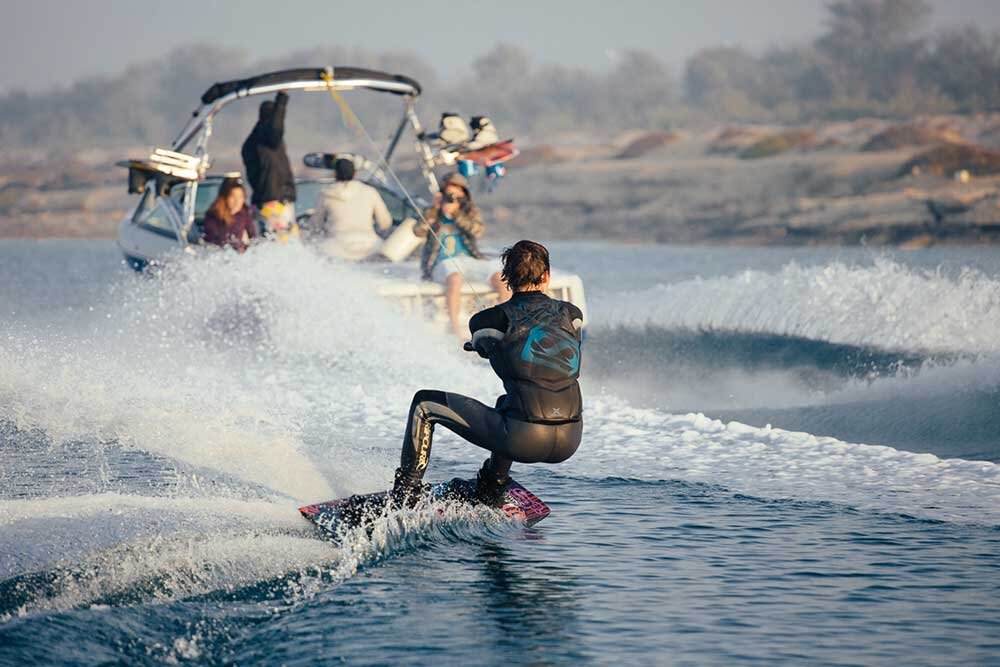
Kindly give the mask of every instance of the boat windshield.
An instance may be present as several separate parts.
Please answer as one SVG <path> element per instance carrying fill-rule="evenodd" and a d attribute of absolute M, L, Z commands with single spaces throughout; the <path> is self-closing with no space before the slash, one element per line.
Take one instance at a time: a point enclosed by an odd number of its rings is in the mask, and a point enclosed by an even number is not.
<path fill-rule="evenodd" d="M 296 203 L 296 211 L 300 215 L 312 209 L 321 190 L 335 181 L 331 179 L 317 180 L 313 179 L 296 181 L 297 198 Z M 375 183 L 368 183 L 379 191 L 393 219 L 397 224 L 408 217 L 417 217 L 417 213 L 408 201 L 389 190 Z M 198 183 L 195 205 L 194 218 L 199 221 L 202 219 L 217 195 L 222 179 L 214 176 Z M 180 207 L 186 191 L 186 184 L 182 183 L 171 187 L 169 195 Z"/>

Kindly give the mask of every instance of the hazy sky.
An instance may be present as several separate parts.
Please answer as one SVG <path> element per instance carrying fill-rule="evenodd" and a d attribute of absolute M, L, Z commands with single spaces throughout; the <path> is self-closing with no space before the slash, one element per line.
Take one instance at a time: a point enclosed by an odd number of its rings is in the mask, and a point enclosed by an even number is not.
<path fill-rule="evenodd" d="M 434 64 L 444 77 L 466 72 L 470 61 L 501 40 L 526 46 L 541 61 L 597 67 L 605 66 L 616 50 L 635 48 L 649 49 L 676 66 L 697 48 L 725 43 L 738 44 L 757 50 L 772 44 L 789 44 L 808 39 L 822 30 L 824 0 L 662 0 L 658 1 L 520 0 L 421 1 L 253 0 L 171 0 L 165 3 L 115 0 L 1 0 L 4 39 L 0 40 L 0 92 L 18 88 L 36 91 L 71 83 L 81 77 L 117 73 L 128 65 L 154 59 L 182 44 L 207 41 L 245 49 L 251 56 L 268 57 L 296 49 L 326 44 L 415 51 Z M 973 21 L 988 29 L 1000 28 L 1000 0 L 933 0 L 936 24 Z"/>

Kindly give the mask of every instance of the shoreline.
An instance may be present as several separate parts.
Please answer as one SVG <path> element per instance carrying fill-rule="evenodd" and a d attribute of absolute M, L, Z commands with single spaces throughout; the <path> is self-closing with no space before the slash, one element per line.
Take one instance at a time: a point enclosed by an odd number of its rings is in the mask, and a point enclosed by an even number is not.
<path fill-rule="evenodd" d="M 508 176 L 488 195 L 481 179 L 473 179 L 473 192 L 487 223 L 487 234 L 507 237 L 536 235 L 553 240 L 628 240 L 645 243 L 763 246 L 865 245 L 895 247 L 925 247 L 933 245 L 991 245 L 1000 243 L 1000 113 L 971 116 L 931 116 L 900 123 L 867 119 L 797 128 L 770 126 L 724 126 L 701 131 L 632 131 L 603 142 L 596 137 L 563 137 L 561 143 L 528 145 L 509 165 Z M 118 224 L 136 202 L 126 192 L 124 171 L 110 166 L 130 149 L 108 148 L 57 154 L 38 149 L 8 152 L 0 162 L 0 238 L 58 238 L 115 239 Z M 213 171 L 239 168 L 236 148 L 224 147 Z M 402 156 L 396 168 L 406 178 L 414 176 L 415 156 Z M 299 168 L 300 176 L 326 173 Z"/>

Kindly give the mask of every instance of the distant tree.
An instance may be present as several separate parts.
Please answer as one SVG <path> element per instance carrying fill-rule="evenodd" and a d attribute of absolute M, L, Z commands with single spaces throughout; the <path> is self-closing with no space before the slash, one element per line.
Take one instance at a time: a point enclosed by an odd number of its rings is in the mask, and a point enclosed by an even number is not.
<path fill-rule="evenodd" d="M 960 109 L 967 111 L 1000 110 L 1000 34 L 987 35 L 974 24 L 960 27 L 945 28 L 934 35 L 932 48 L 920 65 L 920 80 L 926 87 L 932 87 L 955 102 Z"/>
<path fill-rule="evenodd" d="M 606 97 L 613 105 L 617 121 L 628 127 L 648 128 L 659 124 L 661 120 L 678 101 L 679 96 L 676 83 L 668 67 L 649 51 L 631 50 L 624 53 L 616 66 L 609 75 L 603 89 L 594 92 L 600 97 Z"/>
<path fill-rule="evenodd" d="M 592 71 L 582 68 L 559 65 L 546 65 L 536 68 L 527 83 L 528 87 L 524 96 L 514 101 L 513 108 L 515 129 L 520 132 L 526 131 L 544 133 L 577 128 L 582 125 L 589 126 L 603 122 L 610 122 L 615 110 L 620 106 L 606 90 L 604 79 Z"/>
<path fill-rule="evenodd" d="M 706 106 L 718 101 L 726 92 L 737 91 L 745 95 L 754 93 L 758 85 L 758 70 L 754 56 L 744 49 L 737 47 L 716 47 L 698 51 L 687 60 L 684 76 L 684 90 L 686 99 L 693 104 Z"/>
<path fill-rule="evenodd" d="M 917 33 L 931 15 L 931 8 L 926 0 L 833 0 L 827 4 L 827 31 L 816 43 L 816 48 L 829 59 L 828 74 L 838 94 L 848 97 L 886 101 L 894 96 L 907 76 L 912 76 L 923 47 Z"/>
<path fill-rule="evenodd" d="M 677 119 L 800 121 L 816 116 L 850 118 L 868 114 L 904 115 L 945 111 L 1000 110 L 1000 36 L 971 26 L 942 29 L 927 38 L 922 31 L 931 10 L 926 0 L 829 0 L 824 33 L 812 43 L 770 49 L 758 55 L 733 45 L 700 49 L 686 61 L 680 86 L 668 66 L 647 50 L 624 51 L 609 71 L 535 62 L 525 48 L 502 42 L 471 62 L 467 75 L 453 84 L 440 81 L 433 65 L 414 53 L 327 45 L 251 62 L 244 51 L 197 44 L 183 46 L 156 60 L 138 64 L 115 76 L 92 78 L 42 93 L 13 92 L 0 96 L 0 146 L 162 145 L 173 138 L 210 84 L 266 71 L 327 64 L 361 66 L 409 75 L 424 84 L 420 111 L 427 126 L 434 126 L 441 111 L 491 116 L 503 135 L 545 142 L 553 132 L 586 130 L 665 129 Z M 339 107 L 322 95 L 296 95 L 289 110 L 288 141 L 293 150 L 371 150 L 362 139 L 342 124 Z M 214 125 L 213 151 L 219 160 L 239 163 L 238 146 L 256 119 L 256 100 L 229 105 Z M 377 142 L 386 140 L 399 122 L 399 108 L 380 95 L 359 91 L 344 95 Z"/>
<path fill-rule="evenodd" d="M 808 46 L 799 46 L 790 48 L 777 48 L 769 50 L 757 60 L 758 73 L 756 78 L 759 84 L 754 91 L 754 99 L 763 107 L 772 110 L 784 105 L 829 99 L 832 94 L 832 84 L 825 70 L 827 60 L 813 48 Z"/>
<path fill-rule="evenodd" d="M 532 59 L 530 54 L 525 48 L 507 43 L 499 43 L 488 52 L 473 61 L 472 68 L 478 80 L 482 82 L 503 86 L 516 86 L 525 81 L 530 76 L 532 67 Z"/>
<path fill-rule="evenodd" d="M 471 114 L 483 114 L 507 124 L 515 122 L 519 115 L 517 106 L 532 84 L 533 64 L 530 53 L 522 47 L 507 43 L 498 43 L 489 52 L 472 61 L 473 79 L 464 81 L 459 91 L 453 91 L 451 96 L 462 106 L 449 109 Z"/>

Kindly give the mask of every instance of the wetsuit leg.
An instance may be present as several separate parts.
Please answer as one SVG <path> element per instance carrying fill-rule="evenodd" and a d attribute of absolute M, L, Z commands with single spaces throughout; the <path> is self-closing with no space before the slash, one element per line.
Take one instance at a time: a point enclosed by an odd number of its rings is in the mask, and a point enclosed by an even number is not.
<path fill-rule="evenodd" d="M 488 460 L 489 466 L 498 478 L 505 479 L 509 476 L 509 472 L 513 462 L 514 461 L 495 452 L 493 452 Z"/>
<path fill-rule="evenodd" d="M 582 440 L 583 424 L 582 420 L 578 421 L 555 426 L 556 435 L 554 448 L 546 460 L 546 463 L 560 463 L 570 458 L 577 450 Z"/>
<path fill-rule="evenodd" d="M 415 394 L 411 403 L 401 456 L 399 477 L 403 477 L 402 482 L 412 487 L 418 486 L 428 465 L 432 445 L 434 426 L 440 424 L 476 445 L 492 451 L 497 444 L 506 440 L 506 430 L 504 417 L 494 409 L 470 397 L 434 390 L 420 390 Z"/>
<path fill-rule="evenodd" d="M 398 498 L 405 498 L 418 488 L 429 463 L 435 425 L 440 424 L 472 443 L 493 453 L 488 464 L 498 479 L 505 479 L 513 462 L 534 463 L 541 462 L 556 463 L 569 458 L 579 445 L 583 426 L 580 422 L 556 425 L 533 423 L 507 418 L 497 410 L 469 397 L 435 390 L 421 390 L 415 394 L 411 403 L 401 454 L 400 465 L 396 475 L 395 491 Z"/>

